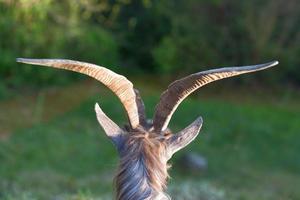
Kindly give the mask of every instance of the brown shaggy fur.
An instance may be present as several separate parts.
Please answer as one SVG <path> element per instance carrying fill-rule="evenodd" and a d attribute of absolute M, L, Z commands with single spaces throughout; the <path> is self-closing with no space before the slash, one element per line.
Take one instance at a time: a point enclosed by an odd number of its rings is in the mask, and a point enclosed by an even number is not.
<path fill-rule="evenodd" d="M 148 132 L 142 129 L 131 132 L 126 139 L 124 147 L 124 152 L 121 153 L 121 159 L 117 175 L 115 180 L 117 191 L 117 199 L 153 199 L 154 196 L 162 193 L 166 188 L 166 183 L 169 176 L 167 171 L 169 167 L 166 157 L 166 142 L 165 144 L 166 135 L 163 136 Z"/>

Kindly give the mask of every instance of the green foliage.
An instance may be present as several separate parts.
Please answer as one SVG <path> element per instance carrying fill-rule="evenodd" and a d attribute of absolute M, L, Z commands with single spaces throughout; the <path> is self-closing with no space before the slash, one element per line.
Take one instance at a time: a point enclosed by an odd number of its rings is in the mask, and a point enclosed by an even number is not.
<path fill-rule="evenodd" d="M 112 66 L 117 65 L 118 57 L 118 52 L 116 43 L 111 34 L 100 25 L 94 26 L 87 20 L 81 19 L 82 14 L 80 5 L 64 2 L 57 2 L 50 0 L 35 3 L 32 1 L 4 1 L 0 2 L 1 17 L 0 20 L 0 53 L 0 77 L 7 86 L 17 86 L 25 83 L 35 85 L 51 83 L 65 83 L 74 78 L 78 78 L 78 75 L 71 73 L 58 74 L 56 70 L 44 69 L 18 64 L 16 62 L 16 57 L 51 58 L 70 58 Z"/>
<path fill-rule="evenodd" d="M 140 70 L 149 73 L 164 73 L 171 74 L 194 72 L 217 66 L 242 65 L 260 63 L 275 59 L 279 60 L 282 66 L 280 69 L 254 76 L 255 80 L 273 83 L 286 82 L 300 83 L 300 74 L 298 67 L 300 63 L 299 55 L 300 49 L 299 27 L 300 19 L 298 0 L 291 0 L 287 3 L 280 0 L 254 1 L 188 0 L 184 1 L 132 0 L 91 0 L 65 1 L 43 0 L 38 3 L 32 0 L 23 1 L 11 0 L 0 0 L 0 7 L 0 77 L 6 89 L 26 84 L 37 85 L 51 83 L 65 83 L 80 77 L 72 73 L 65 73 L 59 76 L 55 70 L 40 69 L 15 63 L 15 57 L 53 58 L 67 58 L 93 62 L 113 68 L 118 65 Z M 239 78 L 245 82 L 249 79 Z"/>
<path fill-rule="evenodd" d="M 118 36 L 119 37 L 120 53 L 123 59 L 131 66 L 139 67 L 147 71 L 153 71 L 157 70 L 156 61 L 153 57 L 151 52 L 161 41 L 162 38 L 170 32 L 170 20 L 168 17 L 160 7 L 161 1 L 157 0 L 152 0 L 144 1 L 134 0 L 129 4 L 127 4 L 121 7 L 120 13 L 116 21 L 117 29 L 119 33 Z"/>
<path fill-rule="evenodd" d="M 172 39 L 169 37 L 165 37 L 159 46 L 154 49 L 153 50 L 153 57 L 154 57 L 156 61 L 160 66 L 158 69 L 159 71 L 164 73 L 168 73 L 180 70 L 180 65 L 179 67 L 177 62 L 176 64 L 176 57 L 178 53 L 178 50 L 174 44 Z"/>
<path fill-rule="evenodd" d="M 242 65 L 266 62 L 272 59 L 276 59 L 280 61 L 282 68 L 280 73 L 274 71 L 264 75 L 263 80 L 274 81 L 282 80 L 295 82 L 299 80 L 298 70 L 296 70 L 299 65 L 300 59 L 295 55 L 299 53 L 300 40 L 299 35 L 299 22 L 300 16 L 298 10 L 300 9 L 298 1 L 293 0 L 288 3 L 280 1 L 264 1 L 264 3 L 257 1 L 199 1 L 190 0 L 186 1 L 176 1 L 176 3 L 170 3 L 166 7 L 172 20 L 172 33 L 168 35 L 154 52 L 155 57 L 163 71 L 167 70 L 170 73 L 175 73 L 179 71 L 198 71 L 207 69 L 207 66 Z M 256 78 L 262 79 L 258 74 Z M 165 56 L 166 59 L 161 59 Z"/>

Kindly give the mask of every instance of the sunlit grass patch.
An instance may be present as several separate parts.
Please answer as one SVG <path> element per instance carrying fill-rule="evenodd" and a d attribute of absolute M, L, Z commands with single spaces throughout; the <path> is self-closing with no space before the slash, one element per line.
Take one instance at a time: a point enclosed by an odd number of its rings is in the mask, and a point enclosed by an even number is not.
<path fill-rule="evenodd" d="M 173 198 L 171 199 L 178 200 L 193 200 L 197 199 L 210 200 L 225 200 L 226 198 L 225 191 L 212 185 L 211 183 L 205 181 L 181 180 L 183 181 L 174 184 L 170 184 L 170 186 L 168 190 Z"/>
<path fill-rule="evenodd" d="M 299 179 L 300 162 L 298 158 L 300 144 L 299 125 L 296 112 L 272 105 L 246 104 L 236 104 L 220 100 L 208 99 L 202 100 L 188 99 L 180 106 L 172 119 L 170 124 L 175 132 L 185 127 L 201 114 L 204 119 L 203 127 L 197 139 L 171 160 L 173 167 L 170 171 L 172 178 L 169 189 L 170 195 L 175 199 L 190 199 L 194 196 L 205 199 L 219 200 L 228 199 L 243 199 L 248 200 L 255 199 L 272 200 L 276 197 L 283 199 L 293 198 L 298 199 L 300 195 L 296 186 L 300 184 Z M 112 199 L 113 191 L 113 178 L 117 165 L 117 154 L 112 144 L 107 138 L 97 123 L 93 108 L 95 102 L 99 102 L 104 111 L 115 121 L 122 125 L 127 121 L 122 107 L 117 98 L 110 94 L 94 96 L 70 111 L 47 122 L 43 122 L 31 128 L 23 129 L 14 132 L 10 138 L 0 142 L 0 199 L 63 199 Z M 194 151 L 200 153 L 208 159 L 208 171 L 201 174 L 180 171 L 180 156 L 185 151 Z M 148 117 L 152 116 L 154 107 L 159 95 L 151 94 L 143 95 L 147 110 Z"/>

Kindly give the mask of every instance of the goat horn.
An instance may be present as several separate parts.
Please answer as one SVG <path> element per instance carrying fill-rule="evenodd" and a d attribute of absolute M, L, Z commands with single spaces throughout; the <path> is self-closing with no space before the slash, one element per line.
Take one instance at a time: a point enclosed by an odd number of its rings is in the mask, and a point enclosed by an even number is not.
<path fill-rule="evenodd" d="M 167 128 L 170 120 L 172 116 L 176 109 L 179 105 L 186 97 L 199 88 L 211 82 L 222 79 L 247 73 L 263 70 L 269 68 L 278 64 L 278 60 L 264 64 L 254 65 L 250 66 L 234 67 L 229 67 L 210 70 L 196 73 L 175 81 L 169 85 L 167 90 L 162 93 L 160 100 L 155 109 L 153 121 L 154 130 L 159 133 Z"/>
<path fill-rule="evenodd" d="M 88 63 L 70 60 L 60 59 L 35 59 L 17 58 L 17 62 L 25 63 L 29 64 L 47 66 L 62 69 L 78 72 L 89 76 L 94 78 L 102 83 L 115 93 L 118 97 L 123 105 L 127 113 L 131 127 L 136 128 L 139 124 L 138 107 L 136 101 L 136 94 L 133 88 L 133 84 L 123 76 L 119 75 L 108 69 L 103 67 Z"/>

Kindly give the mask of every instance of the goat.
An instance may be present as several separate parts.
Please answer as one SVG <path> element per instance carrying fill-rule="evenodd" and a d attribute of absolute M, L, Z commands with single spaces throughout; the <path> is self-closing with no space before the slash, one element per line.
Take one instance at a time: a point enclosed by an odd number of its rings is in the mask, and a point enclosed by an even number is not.
<path fill-rule="evenodd" d="M 264 64 L 239 67 L 231 67 L 215 69 L 196 73 L 185 77 L 170 84 L 167 90 L 163 92 L 157 105 L 154 112 L 153 123 L 146 119 L 144 104 L 138 91 L 133 88 L 133 84 L 123 76 L 117 74 L 106 68 L 92 64 L 76 61 L 60 59 L 34 59 L 18 58 L 16 62 L 46 66 L 74 71 L 93 77 L 102 83 L 115 93 L 125 108 L 129 121 L 129 125 L 122 129 L 109 118 L 101 109 L 96 102 L 95 109 L 97 119 L 107 136 L 111 139 L 117 150 L 120 158 L 119 167 L 115 179 L 117 200 L 163 200 L 171 198 L 165 193 L 169 166 L 167 162 L 171 158 L 173 154 L 186 146 L 195 139 L 201 128 L 203 121 L 201 117 L 197 118 L 194 122 L 180 132 L 173 134 L 168 127 L 169 122 L 176 109 L 183 100 L 194 91 L 211 82 L 221 79 L 266 69 L 279 64 L 275 61 Z"/>

